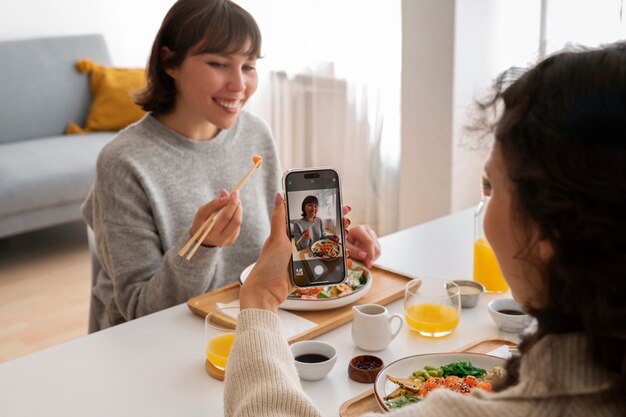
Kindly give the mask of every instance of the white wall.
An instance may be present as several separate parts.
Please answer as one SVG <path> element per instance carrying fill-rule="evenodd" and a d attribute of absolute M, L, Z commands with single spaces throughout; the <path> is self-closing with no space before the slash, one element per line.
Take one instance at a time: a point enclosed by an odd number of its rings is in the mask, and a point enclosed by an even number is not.
<path fill-rule="evenodd" d="M 94 33 L 100 33 L 105 36 L 114 65 L 128 67 L 144 67 L 147 61 L 153 40 L 165 14 L 175 0 L 40 0 L 1 0 L 0 5 L 0 40 L 48 36 Z"/>
<path fill-rule="evenodd" d="M 401 154 L 400 187 L 400 228 L 406 228 L 449 213 L 450 209 L 452 122 L 452 104 L 454 33 L 454 0 L 402 0 L 402 68 L 401 91 Z"/>
<path fill-rule="evenodd" d="M 456 0 L 454 64 L 454 130 L 451 197 L 451 211 L 454 212 L 477 204 L 480 198 L 480 181 L 488 150 L 484 147 L 487 143 L 469 135 L 465 128 L 472 119 L 469 112 L 476 99 L 484 98 L 488 94 L 492 82 L 498 74 L 512 66 L 526 66 L 536 61 L 539 47 L 540 0 L 480 0 L 480 8 L 475 0 Z"/>
<path fill-rule="evenodd" d="M 404 228 L 475 205 L 480 199 L 480 179 L 491 142 L 470 136 L 466 128 L 472 121 L 471 111 L 476 99 L 485 98 L 496 76 L 511 66 L 528 66 L 536 61 L 539 47 L 539 33 L 541 0 L 403 0 L 403 35 L 402 58 L 402 164 L 401 168 L 400 227 Z"/>

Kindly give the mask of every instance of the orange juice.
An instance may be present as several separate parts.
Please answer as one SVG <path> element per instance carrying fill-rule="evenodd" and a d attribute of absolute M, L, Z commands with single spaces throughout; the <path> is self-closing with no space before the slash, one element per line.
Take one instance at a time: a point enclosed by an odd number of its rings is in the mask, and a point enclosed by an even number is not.
<path fill-rule="evenodd" d="M 480 238 L 474 242 L 474 265 L 473 274 L 474 280 L 484 285 L 487 292 L 504 292 L 508 290 L 508 286 L 498 265 L 494 252 L 488 242 L 485 238 Z"/>
<path fill-rule="evenodd" d="M 406 307 L 405 315 L 407 323 L 411 328 L 423 335 L 437 337 L 446 335 L 452 332 L 457 326 L 459 322 L 459 314 L 458 309 L 452 306 L 440 304 L 417 304 Z"/>
<path fill-rule="evenodd" d="M 221 369 L 225 369 L 230 351 L 235 337 L 235 333 L 229 333 L 220 335 L 213 338 L 208 341 L 206 351 L 207 359 L 215 366 Z"/>

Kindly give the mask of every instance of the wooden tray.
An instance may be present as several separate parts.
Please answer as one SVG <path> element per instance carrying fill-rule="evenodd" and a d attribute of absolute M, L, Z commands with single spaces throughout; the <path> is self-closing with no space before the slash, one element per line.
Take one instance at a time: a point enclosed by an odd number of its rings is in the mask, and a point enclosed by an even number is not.
<path fill-rule="evenodd" d="M 373 388 L 343 403 L 339 410 L 340 417 L 357 417 L 369 412 L 381 413 L 380 407 L 376 401 Z M 507 339 L 497 338 L 485 339 L 474 342 L 455 350 L 455 352 L 487 353 L 503 345 L 516 346 L 515 342 Z"/>
<path fill-rule="evenodd" d="M 385 305 L 403 297 L 405 283 L 412 278 L 407 276 L 374 267 L 371 271 L 373 281 L 372 286 L 367 294 L 352 304 L 334 309 L 318 311 L 292 311 L 290 312 L 311 321 L 318 325 L 290 338 L 288 343 L 311 339 L 351 321 L 352 317 L 352 306 L 363 304 L 378 304 Z M 187 305 L 192 312 L 204 318 L 211 311 L 216 308 L 217 303 L 228 303 L 238 299 L 240 284 L 235 283 L 217 290 L 206 293 L 188 300 Z"/>

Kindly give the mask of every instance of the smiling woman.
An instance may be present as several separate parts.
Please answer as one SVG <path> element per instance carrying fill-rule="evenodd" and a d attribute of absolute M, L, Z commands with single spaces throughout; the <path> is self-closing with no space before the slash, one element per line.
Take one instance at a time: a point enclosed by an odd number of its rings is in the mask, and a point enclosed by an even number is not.
<path fill-rule="evenodd" d="M 255 260 L 269 231 L 269 219 L 280 180 L 280 169 L 272 137 L 265 123 L 245 111 L 244 106 L 257 89 L 256 61 L 261 53 L 261 34 L 251 14 L 229 0 L 177 0 L 167 14 L 154 42 L 147 70 L 147 86 L 136 101 L 149 113 L 142 120 L 123 131 L 99 155 L 95 184 L 83 207 L 84 218 L 95 232 L 98 256 L 103 267 L 92 289 L 92 308 L 99 328 L 109 327 L 183 302 L 206 291 L 236 281 L 244 267 Z M 178 252 L 211 214 L 221 210 L 220 214 L 191 261 L 178 256 Z M 263 157 L 263 169 L 249 179 L 249 186 L 238 192 L 228 193 L 223 187 L 232 188 L 245 172 L 250 156 L 255 154 Z M 256 208 L 243 215 L 243 207 Z"/>
<path fill-rule="evenodd" d="M 270 230 L 270 218 L 280 184 L 280 167 L 271 133 L 263 121 L 243 109 L 257 87 L 256 60 L 261 56 L 261 34 L 255 21 L 249 13 L 230 0 L 177 0 L 168 12 L 156 37 L 147 69 L 147 86 L 137 101 L 149 113 L 141 120 L 123 131 L 103 150 L 98 159 L 96 181 L 83 207 L 83 217 L 95 232 L 98 257 L 102 266 L 92 291 L 92 308 L 100 328 L 112 326 L 183 302 L 206 291 L 237 281 L 242 270 L 256 259 Z M 375 235 L 362 226 L 352 226 L 351 233 L 355 256 L 371 264 L 380 252 Z M 217 212 L 212 228 L 198 240 L 201 245 L 191 261 L 177 255 L 212 214 Z M 250 178 L 246 188 L 230 193 L 223 187 L 233 187 L 246 171 L 251 155 L 259 155 L 263 160 L 263 169 Z"/>

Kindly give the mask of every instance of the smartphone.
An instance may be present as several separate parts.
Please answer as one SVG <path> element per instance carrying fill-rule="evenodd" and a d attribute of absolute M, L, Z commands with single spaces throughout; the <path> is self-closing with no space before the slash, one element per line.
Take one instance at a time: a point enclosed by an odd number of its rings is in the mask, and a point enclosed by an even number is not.
<path fill-rule="evenodd" d="M 287 171 L 283 176 L 283 183 L 288 221 L 288 233 L 292 243 L 292 256 L 290 264 L 291 279 L 296 287 L 307 287 L 340 284 L 346 279 L 347 273 L 340 179 L 337 170 L 327 167 L 306 169 L 295 169 Z"/>

